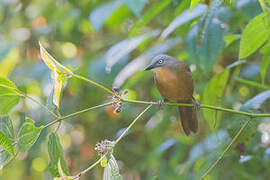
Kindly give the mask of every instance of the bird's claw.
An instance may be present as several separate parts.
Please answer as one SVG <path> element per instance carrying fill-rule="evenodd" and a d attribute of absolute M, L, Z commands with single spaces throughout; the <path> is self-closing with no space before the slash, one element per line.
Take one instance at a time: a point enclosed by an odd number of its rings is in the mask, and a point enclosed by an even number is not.
<path fill-rule="evenodd" d="M 164 99 L 160 100 L 156 103 L 158 103 L 158 107 L 161 108 L 165 103 Z"/>
<path fill-rule="evenodd" d="M 200 110 L 200 105 L 199 101 L 194 98 L 194 102 L 192 103 L 194 103 L 194 107 L 196 111 Z"/>

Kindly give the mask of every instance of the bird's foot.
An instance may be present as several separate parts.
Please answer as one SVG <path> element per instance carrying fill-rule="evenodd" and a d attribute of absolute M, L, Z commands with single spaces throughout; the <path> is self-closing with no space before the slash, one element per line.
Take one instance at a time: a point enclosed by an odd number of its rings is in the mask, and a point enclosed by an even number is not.
<path fill-rule="evenodd" d="M 159 109 L 161 109 L 161 107 L 165 104 L 165 100 L 163 99 L 161 100 L 160 100 L 157 102 L 158 104 Z"/>
<path fill-rule="evenodd" d="M 193 100 L 195 110 L 197 111 L 200 110 L 200 105 L 199 101 L 194 98 L 193 97 L 194 102 Z"/>

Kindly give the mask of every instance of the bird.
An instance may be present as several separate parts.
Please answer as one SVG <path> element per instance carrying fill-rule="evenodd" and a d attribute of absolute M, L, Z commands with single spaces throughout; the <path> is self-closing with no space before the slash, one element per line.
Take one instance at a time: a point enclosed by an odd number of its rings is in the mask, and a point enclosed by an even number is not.
<path fill-rule="evenodd" d="M 197 100 L 193 97 L 194 89 L 194 85 L 191 71 L 188 65 L 182 61 L 170 56 L 165 54 L 161 54 L 154 57 L 151 63 L 144 70 L 152 70 L 155 72 L 154 79 L 155 84 L 160 93 L 163 98 L 164 99 L 158 103 L 162 104 L 168 101 L 182 103 L 193 104 L 195 105 L 191 107 L 185 106 L 178 106 L 183 131 L 188 135 L 192 132 L 195 133 L 198 131 L 198 121 L 196 111 L 198 107 L 199 109 L 199 104 Z"/>

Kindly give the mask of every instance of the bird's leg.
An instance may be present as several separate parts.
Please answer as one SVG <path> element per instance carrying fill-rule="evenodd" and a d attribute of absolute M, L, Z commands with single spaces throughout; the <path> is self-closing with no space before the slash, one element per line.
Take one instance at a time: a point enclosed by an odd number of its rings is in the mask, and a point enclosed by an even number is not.
<path fill-rule="evenodd" d="M 192 97 L 194 105 L 194 107 L 196 111 L 200 110 L 200 104 L 198 100 L 197 100 L 193 97 Z"/>
<path fill-rule="evenodd" d="M 166 99 L 161 99 L 163 100 L 160 100 L 157 102 L 159 107 L 159 110 L 165 103 L 166 102 L 168 101 Z"/>

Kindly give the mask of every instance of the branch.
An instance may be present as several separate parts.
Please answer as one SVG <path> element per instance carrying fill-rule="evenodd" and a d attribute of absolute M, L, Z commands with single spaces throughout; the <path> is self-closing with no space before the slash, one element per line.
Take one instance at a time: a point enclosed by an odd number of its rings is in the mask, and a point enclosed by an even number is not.
<path fill-rule="evenodd" d="M 117 95 L 115 93 L 102 85 L 91 80 L 79 75 L 75 74 L 72 75 L 72 76 L 77 78 L 88 82 L 95 85 L 100 88 L 101 88 L 110 94 L 114 96 Z"/>
<path fill-rule="evenodd" d="M 54 124 L 65 119 L 67 119 L 83 113 L 94 109 L 100 108 L 106 106 L 108 106 L 114 104 L 114 102 L 109 102 L 111 103 L 107 103 L 99 105 L 92 107 L 79 111 L 76 112 L 62 117 L 58 118 L 51 122 L 45 125 L 44 128 L 46 128 L 53 125 Z"/>
<path fill-rule="evenodd" d="M 243 125 L 235 136 L 230 143 L 222 153 L 219 157 L 212 165 L 203 175 L 200 179 L 204 179 L 216 166 L 223 157 L 224 157 L 225 153 L 227 153 L 233 144 L 238 138 L 242 132 L 248 124 L 252 119 L 251 117 L 249 120 L 244 123 L 244 125 Z"/>
<path fill-rule="evenodd" d="M 126 135 L 129 130 L 137 121 L 152 105 L 153 104 L 150 104 L 137 116 L 125 130 L 115 141 L 114 146 L 114 148 L 116 144 Z M 92 169 L 98 164 L 102 161 L 102 160 L 108 153 L 107 151 L 103 156 L 99 158 L 96 162 L 81 172 L 76 175 L 76 176 L 72 178 L 75 179 L 86 173 Z"/>
<path fill-rule="evenodd" d="M 58 118 L 58 117 L 55 113 L 51 111 L 44 105 L 37 100 L 26 94 L 16 88 L 11 87 L 4 85 L 1 84 L 0 87 L 3 87 L 13 91 L 17 93 L 18 93 L 19 96 L 30 99 L 31 100 L 39 105 L 48 112 L 55 117 Z"/>
<path fill-rule="evenodd" d="M 235 76 L 233 79 L 236 81 L 240 82 L 241 83 L 256 87 L 263 89 L 269 90 L 270 88 L 270 86 L 269 85 L 261 84 L 257 82 L 245 79 Z"/>
<path fill-rule="evenodd" d="M 270 113 L 266 113 L 260 114 L 252 113 L 241 111 L 230 109 L 228 108 L 218 107 L 211 105 L 202 104 L 201 103 L 200 108 L 203 108 L 215 110 L 226 112 L 230 112 L 235 114 L 239 114 L 251 117 L 270 117 Z M 151 102 L 135 100 L 121 99 L 122 102 L 130 103 L 141 104 L 148 104 L 159 105 L 158 102 Z M 193 107 L 194 105 L 194 104 L 176 103 L 168 102 L 164 103 L 167 105 L 174 106 L 182 106 Z"/>

